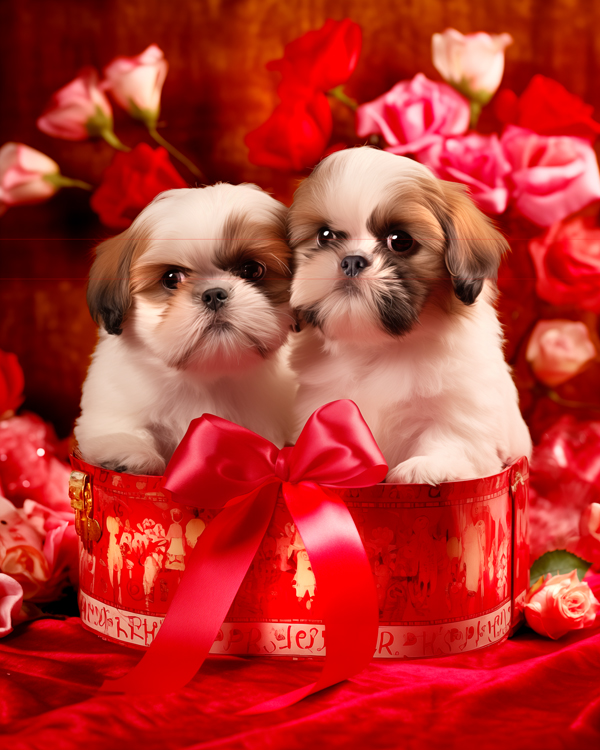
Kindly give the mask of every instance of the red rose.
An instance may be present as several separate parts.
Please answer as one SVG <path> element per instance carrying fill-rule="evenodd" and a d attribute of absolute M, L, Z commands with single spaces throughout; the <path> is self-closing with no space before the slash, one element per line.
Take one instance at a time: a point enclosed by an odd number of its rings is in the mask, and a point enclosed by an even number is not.
<path fill-rule="evenodd" d="M 0 349 L 0 417 L 7 415 L 13 412 L 19 407 L 23 400 L 24 377 L 22 369 L 15 354 L 1 351 Z"/>
<path fill-rule="evenodd" d="M 246 135 L 245 142 L 249 150 L 249 160 L 254 164 L 281 170 L 290 170 L 299 171 L 304 168 L 313 166 L 321 157 L 331 136 L 332 122 L 330 106 L 324 94 L 318 93 L 308 100 L 287 98 L 278 105 L 268 120 L 257 129 Z"/>
<path fill-rule="evenodd" d="M 553 225 L 540 237 L 533 239 L 528 246 L 536 269 L 537 283 L 536 287 L 537 293 L 541 298 L 556 305 L 569 305 L 600 313 L 600 228 L 596 227 L 594 217 L 580 217 Z"/>
<path fill-rule="evenodd" d="M 99 217 L 103 224 L 112 228 L 123 229 L 129 227 L 133 220 L 148 203 L 162 191 L 177 188 L 184 188 L 189 186 L 172 165 L 167 151 L 162 147 L 153 150 L 148 144 L 140 143 L 130 152 L 124 153 L 120 152 L 115 155 L 111 164 L 104 172 L 102 183 L 92 196 L 90 204 Z"/>
<path fill-rule="evenodd" d="M 362 35 L 360 26 L 349 19 L 337 22 L 329 18 L 321 29 L 310 31 L 285 46 L 283 58 L 267 62 L 267 69 L 281 72 L 284 78 L 295 78 L 314 90 L 325 92 L 346 82 L 355 68 L 361 51 Z"/>
<path fill-rule="evenodd" d="M 322 157 L 332 132 L 332 116 L 325 92 L 346 82 L 356 66 L 361 47 L 361 31 L 359 26 L 348 19 L 337 21 L 329 19 L 321 29 L 309 32 L 285 46 L 283 58 L 269 62 L 267 69 L 282 72 L 282 79 L 277 92 L 281 101 L 267 121 L 246 136 L 245 142 L 249 149 L 249 160 L 256 165 L 270 167 L 275 169 L 299 171 L 307 167 L 311 167 Z"/>
<path fill-rule="evenodd" d="M 541 75 L 535 75 L 519 99 L 514 92 L 508 90 L 500 91 L 495 100 L 495 113 L 502 122 L 515 124 L 545 135 L 567 135 L 581 137 L 593 142 L 600 132 L 600 124 L 592 118 L 593 107 L 569 92 L 558 82 Z"/>

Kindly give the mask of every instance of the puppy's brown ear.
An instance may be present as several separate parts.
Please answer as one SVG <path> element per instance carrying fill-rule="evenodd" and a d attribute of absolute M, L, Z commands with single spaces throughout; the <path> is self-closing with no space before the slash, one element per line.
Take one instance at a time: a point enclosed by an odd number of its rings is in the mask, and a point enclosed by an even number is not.
<path fill-rule="evenodd" d="M 478 209 L 469 197 L 465 187 L 457 183 L 440 182 L 445 198 L 446 207 L 441 222 L 447 238 L 445 262 L 452 277 L 455 294 L 465 305 L 472 305 L 481 292 L 486 279 L 496 280 L 499 266 L 503 255 L 509 248 L 508 242 L 485 215 Z"/>
<path fill-rule="evenodd" d="M 102 325 L 109 334 L 120 335 L 122 331 L 122 323 L 131 303 L 130 284 L 130 267 L 138 245 L 137 239 L 133 236 L 131 227 L 119 235 L 100 244 L 96 251 L 96 257 L 91 269 L 87 291 L 87 303 L 93 319 L 98 325 Z"/>

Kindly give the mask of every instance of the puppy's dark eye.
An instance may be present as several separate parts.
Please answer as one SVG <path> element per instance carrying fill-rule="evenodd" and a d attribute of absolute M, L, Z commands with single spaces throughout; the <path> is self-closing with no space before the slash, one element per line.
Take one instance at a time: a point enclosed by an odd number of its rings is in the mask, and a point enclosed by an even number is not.
<path fill-rule="evenodd" d="M 266 271 L 266 267 L 263 263 L 252 260 L 244 263 L 239 269 L 238 274 L 241 278 L 253 281 L 257 281 L 265 277 Z"/>
<path fill-rule="evenodd" d="M 332 230 L 327 227 L 323 227 L 318 231 L 317 238 L 317 243 L 320 247 L 324 247 L 330 242 L 338 238 Z"/>
<path fill-rule="evenodd" d="M 164 288 L 171 290 L 175 290 L 178 286 L 178 285 L 184 281 L 186 277 L 184 272 L 179 269 L 174 268 L 168 270 L 164 273 L 162 277 L 161 282 Z"/>
<path fill-rule="evenodd" d="M 387 248 L 397 253 L 406 253 L 414 249 L 416 242 L 409 234 L 401 230 L 395 230 L 388 235 L 387 240 Z"/>

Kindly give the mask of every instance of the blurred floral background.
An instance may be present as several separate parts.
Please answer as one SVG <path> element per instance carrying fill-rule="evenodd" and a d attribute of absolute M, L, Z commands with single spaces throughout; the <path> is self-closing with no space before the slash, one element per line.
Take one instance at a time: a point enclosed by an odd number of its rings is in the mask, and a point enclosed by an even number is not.
<path fill-rule="evenodd" d="M 296 185 L 325 154 L 364 142 L 418 159 L 442 178 L 467 184 L 480 207 L 497 222 L 513 248 L 501 270 L 499 311 L 506 333 L 506 356 L 514 369 L 522 410 L 537 445 L 532 474 L 532 556 L 562 546 L 596 564 L 600 563 L 600 257 L 598 138 L 600 131 L 600 91 L 597 86 L 600 8 L 583 0 L 484 4 L 471 0 L 365 4 L 357 0 L 278 3 L 247 0 L 181 2 L 174 9 L 158 2 L 79 3 L 74 0 L 13 0 L 0 6 L 2 116 L 0 120 L 0 350 L 5 351 L 0 367 L 0 489 L 29 525 L 37 525 L 42 542 L 67 522 L 24 503 L 36 501 L 60 514 L 52 497 L 66 479 L 62 468 L 96 331 L 85 304 L 86 280 L 95 243 L 126 227 L 144 205 L 163 189 L 224 182 L 255 182 L 289 205 Z M 46 550 L 45 579 L 52 587 L 69 566 Z"/>

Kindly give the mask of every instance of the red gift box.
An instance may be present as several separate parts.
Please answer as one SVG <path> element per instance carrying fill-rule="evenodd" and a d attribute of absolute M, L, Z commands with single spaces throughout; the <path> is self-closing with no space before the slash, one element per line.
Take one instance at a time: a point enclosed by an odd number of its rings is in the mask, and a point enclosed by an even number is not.
<path fill-rule="evenodd" d="M 380 622 L 375 658 L 418 658 L 466 652 L 500 642 L 510 635 L 522 620 L 521 605 L 529 585 L 528 506 L 528 463 L 523 458 L 499 474 L 482 479 L 445 483 L 438 486 L 383 484 L 357 489 L 332 489 L 347 505 L 367 553 L 376 588 Z M 163 488 L 163 477 L 122 474 L 102 469 L 72 457 L 71 495 L 81 542 L 79 601 L 83 626 L 106 639 L 143 650 L 151 645 L 173 598 L 192 550 L 219 510 L 207 510 L 175 502 Z M 267 531 L 210 651 L 215 654 L 249 654 L 291 657 L 317 657 L 325 655 L 323 603 L 307 551 L 280 494 Z M 339 560 L 339 579 L 347 585 L 344 560 Z"/>

